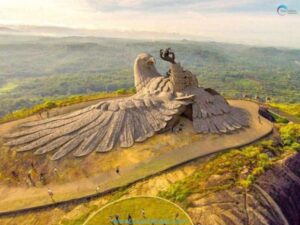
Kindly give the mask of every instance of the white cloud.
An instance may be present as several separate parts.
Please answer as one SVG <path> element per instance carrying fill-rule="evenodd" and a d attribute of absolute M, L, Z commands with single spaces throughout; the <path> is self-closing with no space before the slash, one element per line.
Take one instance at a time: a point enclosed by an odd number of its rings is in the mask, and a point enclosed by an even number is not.
<path fill-rule="evenodd" d="M 203 1 L 187 0 L 184 10 L 180 7 L 184 1 L 172 0 L 176 7 L 163 12 L 156 10 L 142 10 L 137 8 L 148 7 L 155 7 L 159 2 L 162 6 L 167 5 L 171 1 L 167 0 L 160 1 L 156 0 L 98 0 L 98 5 L 95 5 L 95 0 L 0 0 L 0 23 L 5 24 L 22 24 L 45 25 L 92 28 L 134 30 L 166 32 L 170 33 L 174 32 L 184 34 L 195 35 L 203 37 L 209 37 L 215 41 L 225 41 L 242 43 L 300 47 L 300 6 L 298 11 L 299 15 L 287 15 L 283 17 L 276 14 L 276 10 L 269 12 L 230 12 L 229 8 L 244 6 L 248 4 L 254 4 L 256 0 L 241 0 L 223 1 L 219 0 L 207 1 Z M 115 4 L 124 8 L 121 10 L 98 10 L 106 4 L 111 6 Z M 203 9 L 214 9 L 217 7 L 221 11 L 217 13 L 213 11 L 207 11 Z M 275 7 L 275 2 L 271 1 L 270 7 Z M 196 6 L 202 10 L 193 10 Z M 128 9 L 131 5 L 135 10 Z"/>

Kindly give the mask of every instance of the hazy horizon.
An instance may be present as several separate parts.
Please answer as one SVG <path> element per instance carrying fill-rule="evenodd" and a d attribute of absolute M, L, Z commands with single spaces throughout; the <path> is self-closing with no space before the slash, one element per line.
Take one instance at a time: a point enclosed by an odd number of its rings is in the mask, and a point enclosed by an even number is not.
<path fill-rule="evenodd" d="M 262 2 L 258 0 L 233 0 L 229 2 L 222 0 L 199 0 L 174 1 L 166 0 L 161 1 L 155 0 L 69 0 L 64 1 L 56 0 L 49 1 L 27 0 L 0 0 L 0 24 L 11 26 L 25 25 L 32 26 L 52 26 L 65 28 L 82 29 L 92 31 L 101 30 L 128 33 L 129 38 L 144 39 L 169 39 L 180 39 L 185 38 L 198 41 L 211 41 L 262 46 L 300 48 L 300 4 L 297 0 L 279 1 L 270 0 Z M 290 10 L 296 10 L 298 14 L 287 14 L 283 16 L 278 14 L 277 7 L 284 3 Z M 102 36 L 96 33 L 95 36 Z"/>

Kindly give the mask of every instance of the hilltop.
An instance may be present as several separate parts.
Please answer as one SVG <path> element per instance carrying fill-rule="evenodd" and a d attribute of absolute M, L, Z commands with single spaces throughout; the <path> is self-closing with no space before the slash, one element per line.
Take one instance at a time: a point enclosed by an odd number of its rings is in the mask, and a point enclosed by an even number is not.
<path fill-rule="evenodd" d="M 282 123 L 276 123 L 274 133 L 264 139 L 245 147 L 232 149 L 200 158 L 149 178 L 143 180 L 117 191 L 95 198 L 84 203 L 71 203 L 60 206 L 18 215 L 11 217 L 7 216 L 0 219 L 1 224 L 7 225 L 17 223 L 21 225 L 34 224 L 42 221 L 46 225 L 69 225 L 82 224 L 89 215 L 107 203 L 117 199 L 139 195 L 150 195 L 163 197 L 175 202 L 188 211 L 194 221 L 203 224 L 209 224 L 213 221 L 225 224 L 271 224 L 279 221 L 284 224 L 298 224 L 299 218 L 298 213 L 293 213 L 293 209 L 297 210 L 300 197 L 298 191 L 300 183 L 298 182 L 299 176 L 297 166 L 300 160 L 298 151 L 300 150 L 299 138 L 300 130 L 299 124 L 293 123 L 286 124 Z M 68 160 L 64 162 L 48 164 L 46 160 L 35 161 L 36 169 L 43 169 L 47 173 L 47 181 L 62 184 L 67 181 L 69 177 L 77 177 L 84 180 L 90 173 L 94 173 L 99 170 L 99 160 L 109 159 L 109 156 L 101 156 L 97 159 L 88 158 L 78 161 Z M 179 136 L 171 133 L 158 136 L 135 149 L 124 150 L 112 166 L 115 166 L 126 157 L 131 158 L 133 163 L 158 153 L 157 149 L 170 152 L 170 148 L 163 150 L 167 145 L 157 145 L 154 150 L 153 143 L 166 143 L 170 145 L 187 144 L 191 144 L 189 137 L 191 134 L 189 128 Z M 18 184 L 6 168 L 13 168 L 12 164 L 21 170 L 25 168 L 24 173 L 31 168 L 30 163 L 34 159 L 28 154 L 23 154 L 21 162 L 14 153 L 10 153 L 6 156 L 2 155 L 1 161 L 6 163 L 2 170 L 3 185 L 9 183 L 12 188 Z M 60 165 L 59 176 L 53 172 L 53 168 Z M 147 154 L 135 154 L 134 159 L 130 151 L 137 153 L 143 149 Z M 108 164 L 102 164 L 104 170 L 109 168 Z M 289 106 L 281 105 L 279 107 L 289 109 Z M 7 159 L 13 159 L 9 167 Z M 79 167 L 87 169 L 75 172 Z M 293 199 L 287 199 L 291 192 Z M 43 186 L 39 180 L 36 185 Z M 21 188 L 15 195 L 20 195 Z M 299 113 L 300 108 L 294 108 Z M 184 138 L 185 143 L 181 142 Z M 83 162 L 85 166 L 81 167 Z"/>
<path fill-rule="evenodd" d="M 214 88 L 227 97 L 236 98 L 247 95 L 253 98 L 257 95 L 261 98 L 271 97 L 272 101 L 283 102 L 299 102 L 300 67 L 298 62 L 300 61 L 300 50 L 292 49 L 259 47 L 211 42 L 198 42 L 185 40 L 179 41 L 158 41 L 88 37 L 59 37 L 19 36 L 1 35 L 0 40 L 1 51 L 0 56 L 0 116 L 19 109 L 31 107 L 44 101 L 62 98 L 71 95 L 80 95 L 114 91 L 120 89 L 127 89 L 133 87 L 133 73 L 132 68 L 135 57 L 142 52 L 149 52 L 157 59 L 158 69 L 164 75 L 168 70 L 168 64 L 160 60 L 158 54 L 159 49 L 171 46 L 177 55 L 177 59 L 187 69 L 198 75 L 201 86 Z"/>

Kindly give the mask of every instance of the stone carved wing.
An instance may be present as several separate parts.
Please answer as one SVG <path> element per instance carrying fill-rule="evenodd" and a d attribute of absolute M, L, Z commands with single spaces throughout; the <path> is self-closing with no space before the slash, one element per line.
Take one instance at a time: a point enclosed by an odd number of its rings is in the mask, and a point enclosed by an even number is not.
<path fill-rule="evenodd" d="M 50 152 L 55 152 L 51 160 L 56 160 L 72 152 L 74 156 L 85 156 L 93 151 L 100 152 L 108 152 L 116 146 L 127 147 L 133 146 L 134 142 L 140 142 L 152 136 L 157 132 L 166 127 L 167 123 L 174 115 L 178 113 L 180 109 L 187 102 L 174 99 L 166 99 L 157 95 L 151 94 L 141 96 L 137 95 L 124 99 L 119 99 L 104 101 L 94 105 L 75 112 L 43 120 L 32 122 L 22 125 L 22 130 L 18 131 L 7 136 L 9 140 L 7 145 L 14 147 L 20 152 L 34 150 L 34 154 L 44 154 Z"/>
<path fill-rule="evenodd" d="M 230 106 L 224 98 L 212 89 L 204 89 L 200 87 L 194 87 L 190 86 L 183 91 L 189 95 L 194 95 L 194 101 L 192 105 L 192 109 L 193 123 L 194 129 L 199 133 L 227 133 L 239 129 L 248 125 L 249 118 L 247 112 L 241 109 Z"/>

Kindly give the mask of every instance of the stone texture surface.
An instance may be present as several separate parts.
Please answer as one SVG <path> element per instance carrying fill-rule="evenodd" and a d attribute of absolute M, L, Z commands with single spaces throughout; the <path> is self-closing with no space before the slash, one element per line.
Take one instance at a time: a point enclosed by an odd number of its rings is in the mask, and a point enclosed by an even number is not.
<path fill-rule="evenodd" d="M 268 171 L 258 178 L 257 182 L 247 191 L 245 189 L 236 187 L 229 190 L 220 191 L 206 197 L 197 199 L 197 196 L 192 196 L 193 200 L 193 205 L 189 211 L 196 225 L 198 222 L 202 225 L 218 224 L 231 225 L 245 224 L 250 225 L 300 225 L 300 191 L 300 171 L 299 169 L 300 157 L 299 153 L 294 156 L 273 166 Z"/>
<path fill-rule="evenodd" d="M 195 75 L 188 71 L 183 70 L 180 64 L 172 63 L 170 77 L 165 77 L 159 74 L 154 65 L 154 60 L 152 56 L 148 54 L 140 54 L 135 61 L 134 70 L 135 85 L 137 90 L 136 94 L 128 98 L 104 101 L 89 107 L 68 114 L 28 123 L 23 125 L 21 130 L 7 136 L 8 140 L 7 145 L 17 147 L 17 151 L 25 151 L 34 150 L 37 155 L 55 151 L 52 157 L 53 160 L 57 160 L 70 153 L 78 157 L 87 155 L 93 151 L 102 152 L 107 152 L 111 150 L 116 146 L 127 147 L 131 146 L 136 142 L 141 142 L 152 136 L 158 132 L 166 131 L 175 125 L 180 115 L 185 112 L 187 106 L 192 104 L 192 117 L 194 129 L 200 133 L 228 133 L 248 125 L 248 116 L 245 111 L 230 106 L 226 100 L 216 92 L 208 91 L 198 86 L 198 82 Z"/>
<path fill-rule="evenodd" d="M 258 116 L 258 105 L 252 102 L 237 100 L 229 100 L 230 105 L 247 110 L 250 116 L 249 123 L 249 127 L 238 130 L 231 134 L 216 135 L 216 134 L 197 135 L 194 131 L 192 122 L 185 118 L 184 128 L 181 132 L 172 134 L 177 136 L 178 139 L 185 139 L 190 137 L 195 140 L 189 144 L 185 144 L 178 148 L 174 147 L 168 151 L 154 156 L 146 155 L 150 158 L 145 158 L 136 163 L 130 164 L 114 163 L 121 167 L 121 176 L 115 173 L 115 166 L 110 167 L 110 169 L 97 173 L 92 176 L 74 180 L 63 184 L 58 183 L 51 185 L 51 189 L 55 192 L 56 202 L 79 198 L 80 197 L 86 198 L 95 193 L 95 187 L 100 186 L 99 193 L 106 193 L 117 188 L 123 188 L 130 184 L 140 181 L 144 181 L 148 177 L 152 177 L 157 174 L 164 174 L 163 172 L 192 161 L 199 158 L 196 163 L 203 160 L 206 161 L 210 158 L 208 155 L 228 149 L 237 148 L 252 143 L 261 138 L 271 133 L 274 125 L 263 117 L 260 122 L 257 118 Z M 0 187 L 0 211 L 4 212 L 46 205 L 52 202 L 47 193 L 47 186 L 27 188 L 26 189 L 9 187 L 4 185 Z M 210 186 L 218 185 L 221 181 L 232 182 L 226 175 L 221 177 L 216 176 L 211 179 L 208 184 Z M 150 185 L 148 189 L 140 189 L 138 193 L 147 195 L 154 193 L 155 189 Z M 164 145 L 164 135 L 157 135 L 156 139 Z M 69 165 L 74 166 L 72 157 L 66 157 L 65 160 L 69 161 Z M 110 162 L 99 162 L 98 166 L 101 167 Z M 152 151 L 163 151 L 162 147 L 157 147 Z M 142 150 L 139 154 L 147 154 L 147 151 Z M 132 149 L 128 149 L 129 152 L 134 151 L 136 147 L 135 145 Z M 81 169 L 78 163 L 74 169 Z M 116 151 L 108 155 L 112 155 L 120 153 Z M 164 147 L 168 148 L 172 146 L 168 144 Z M 10 126 L 17 126 L 14 122 Z M 114 160 L 114 157 L 105 159 Z M 63 163 L 61 159 L 57 164 Z M 82 164 L 83 168 L 87 165 Z M 181 120 L 178 126 L 183 122 Z M 0 126 L 0 132 L 3 125 Z M 78 162 L 83 162 L 79 159 Z M 159 183 L 161 182 L 158 177 Z"/>

